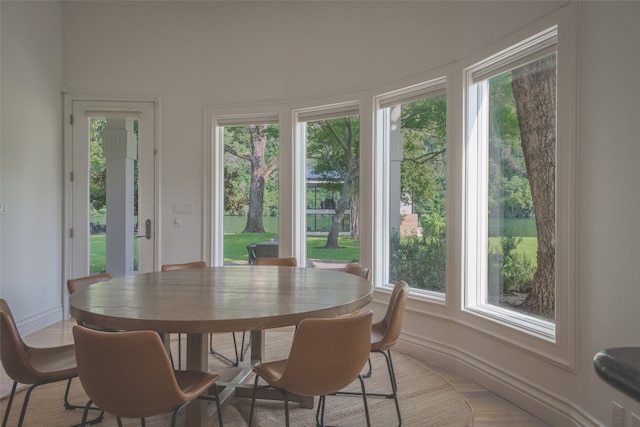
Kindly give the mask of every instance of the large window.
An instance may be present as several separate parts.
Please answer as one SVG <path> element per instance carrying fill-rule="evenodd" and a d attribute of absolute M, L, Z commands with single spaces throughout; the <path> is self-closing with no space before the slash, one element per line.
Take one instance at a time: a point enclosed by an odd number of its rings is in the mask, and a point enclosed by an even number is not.
<path fill-rule="evenodd" d="M 241 117 L 218 119 L 217 124 L 217 131 L 224 153 L 224 186 L 223 190 L 224 198 L 224 263 L 245 264 L 253 261 L 256 256 L 278 256 L 278 225 L 279 203 L 278 169 L 279 161 L 279 128 L 276 117 L 266 116 Z"/>
<path fill-rule="evenodd" d="M 446 157 L 447 149 L 446 118 L 447 100 L 445 92 L 445 80 L 441 79 L 402 91 L 379 97 L 378 126 L 378 139 L 382 144 L 384 178 L 386 191 L 385 205 L 388 210 L 385 233 L 385 260 L 384 283 L 394 283 L 400 279 L 406 281 L 411 287 L 437 297 L 442 297 L 446 291 L 445 267 L 446 263 L 446 178 L 447 172 Z"/>
<path fill-rule="evenodd" d="M 297 116 L 300 139 L 295 143 L 304 145 L 305 158 L 306 195 L 305 199 L 306 215 L 306 253 L 307 267 L 334 269 L 342 269 L 347 263 L 359 261 L 359 230 L 358 226 L 359 210 L 360 146 L 360 121 L 357 104 L 346 104 L 298 112 Z"/>
<path fill-rule="evenodd" d="M 575 367 L 575 194 L 573 186 L 575 171 L 575 42 L 571 37 L 559 38 L 556 19 L 521 30 L 521 43 L 515 34 L 474 55 L 468 66 L 460 61 L 434 71 L 421 82 L 372 96 L 368 89 L 360 100 L 296 109 L 281 105 L 279 115 L 215 117 L 212 176 L 225 171 L 224 190 L 220 179 L 212 179 L 212 262 L 220 264 L 222 249 L 218 239 L 223 222 L 226 234 L 231 216 L 247 215 L 251 175 L 246 158 L 233 153 L 248 145 L 253 132 L 262 131 L 266 142 L 264 167 L 280 156 L 279 168 L 271 170 L 262 200 L 265 231 L 232 246 L 242 254 L 231 259 L 225 234 L 224 262 L 247 262 L 245 244 L 279 242 L 281 252 L 296 256 L 301 266 L 338 269 L 355 260 L 372 269 L 372 284 L 386 289 L 399 280 L 409 282 L 412 296 L 431 306 L 437 315 L 452 316 L 471 328 L 499 338 L 570 367 Z M 270 215 L 281 215 L 280 230 L 268 226 Z M 243 217 L 234 232 L 242 234 L 249 222 Z M 226 194 L 223 210 L 222 199 L 216 194 Z M 278 196 L 277 173 L 280 177 Z"/>
<path fill-rule="evenodd" d="M 537 35 L 470 68 L 467 72 L 467 135 L 466 154 L 467 166 L 466 239 L 467 245 L 466 308 L 548 337 L 555 337 L 556 263 L 556 242 L 557 110 L 556 92 L 557 32 L 554 28 Z"/>

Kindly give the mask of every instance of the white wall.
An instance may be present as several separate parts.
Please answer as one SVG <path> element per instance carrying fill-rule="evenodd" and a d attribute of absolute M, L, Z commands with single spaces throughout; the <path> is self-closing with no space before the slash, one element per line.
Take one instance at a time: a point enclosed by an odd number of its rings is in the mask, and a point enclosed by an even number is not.
<path fill-rule="evenodd" d="M 62 80 L 62 58 L 61 5 L 56 2 L 34 3 L 1 1 L 1 81 L 0 200 L 6 204 L 6 214 L 0 217 L 0 295 L 10 303 L 14 316 L 25 334 L 61 319 L 62 223 L 62 98 L 59 90 Z"/>
<path fill-rule="evenodd" d="M 610 417 L 610 401 L 612 397 L 627 408 L 627 418 L 632 411 L 640 415 L 640 406 L 598 382 L 589 363 L 593 354 L 602 348 L 640 345 L 639 322 L 640 281 L 637 271 L 640 235 L 637 216 L 640 211 L 639 182 L 640 141 L 638 127 L 640 120 L 640 51 L 638 44 L 640 37 L 640 2 L 599 2 L 584 4 L 582 22 L 583 30 L 581 66 L 578 177 L 578 283 L 579 289 L 582 372 L 573 386 L 580 392 L 584 406 L 608 424 Z"/>
<path fill-rule="evenodd" d="M 19 183 L 19 197 L 40 202 L 61 224 L 60 145 L 58 119 L 38 120 L 46 126 L 29 130 L 30 136 L 56 133 L 56 139 L 28 138 L 50 154 L 37 165 L 49 178 L 43 203 L 40 186 L 17 165 L 25 151 L 19 142 L 5 147 L 5 135 L 25 130 L 13 124 L 29 110 L 51 109 L 59 78 L 59 59 L 46 61 L 47 83 L 44 88 L 30 87 L 39 80 L 15 72 L 5 79 L 6 61 L 18 55 L 5 52 L 5 33 L 34 57 L 44 55 L 44 49 L 27 41 L 35 37 L 56 41 L 62 24 L 63 80 L 70 93 L 160 97 L 162 105 L 162 216 L 170 218 L 173 202 L 194 203 L 194 214 L 184 219 L 183 228 L 174 228 L 170 222 L 162 224 L 163 260 L 198 258 L 202 247 L 203 139 L 203 107 L 276 102 L 327 103 L 335 94 L 359 94 L 419 76 L 463 59 L 550 11 L 558 2 L 135 2 L 63 2 L 61 24 L 42 19 L 58 4 L 47 2 L 9 7 L 2 1 L 2 198 L 9 203 L 10 214 L 2 217 L 2 294 L 21 302 L 25 316 L 37 316 L 49 308 L 32 305 L 28 285 L 47 293 L 60 279 L 33 272 L 42 280 L 28 281 L 20 275 L 31 262 L 31 253 L 11 253 L 11 262 L 4 261 L 8 247 L 29 247 L 19 229 L 34 241 L 30 211 L 12 217 L 14 202 L 8 199 L 8 179 Z M 462 372 L 556 425 L 610 424 L 610 401 L 615 400 L 625 405 L 627 420 L 631 411 L 640 414 L 640 406 L 597 379 L 590 361 L 597 350 L 608 347 L 638 344 L 637 328 L 640 293 L 636 271 L 638 231 L 636 214 L 640 209 L 637 187 L 640 154 L 636 127 L 640 119 L 639 65 L 640 2 L 582 2 L 579 19 L 582 33 L 579 73 L 579 98 L 577 200 L 578 373 L 573 373 L 463 325 L 458 320 L 459 307 L 451 303 L 445 317 L 435 317 L 430 306 L 412 301 L 407 311 L 404 340 L 399 347 Z M 40 255 L 52 271 L 60 272 L 61 235 L 58 229 L 45 236 L 48 252 Z M 4 87 L 11 85 L 42 96 L 19 108 L 13 105 L 19 94 L 7 95 Z M 37 37 L 26 28 L 39 28 Z"/>

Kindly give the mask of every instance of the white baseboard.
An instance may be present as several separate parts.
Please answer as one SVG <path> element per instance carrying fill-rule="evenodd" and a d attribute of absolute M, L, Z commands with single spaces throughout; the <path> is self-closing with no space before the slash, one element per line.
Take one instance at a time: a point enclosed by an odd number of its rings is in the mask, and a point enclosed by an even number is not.
<path fill-rule="evenodd" d="M 60 306 L 29 317 L 18 322 L 17 326 L 21 336 L 24 337 L 32 333 L 47 327 L 60 321 L 63 319 L 62 307 Z"/>

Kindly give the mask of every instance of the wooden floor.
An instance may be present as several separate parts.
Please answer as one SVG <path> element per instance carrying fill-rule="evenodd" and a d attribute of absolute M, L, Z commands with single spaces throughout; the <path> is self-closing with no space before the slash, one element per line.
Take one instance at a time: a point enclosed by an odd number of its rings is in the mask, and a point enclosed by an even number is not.
<path fill-rule="evenodd" d="M 463 394 L 473 408 L 475 427 L 502 427 L 507 426 L 530 427 L 543 427 L 549 425 L 468 379 L 447 370 L 432 366 L 431 368 L 446 378 Z M 63 321 L 23 338 L 27 344 L 38 347 L 53 346 L 72 342 L 71 326 L 75 323 L 72 321 Z M 0 374 L 0 394 L 4 395 L 10 392 L 12 382 L 2 370 Z"/>
<path fill-rule="evenodd" d="M 458 391 L 463 394 L 473 409 L 474 418 L 473 427 L 504 427 L 508 426 L 527 427 L 548 427 L 550 425 L 537 418 L 525 411 L 472 381 L 455 373 L 428 364 L 434 371 L 439 373 L 455 386 Z"/>

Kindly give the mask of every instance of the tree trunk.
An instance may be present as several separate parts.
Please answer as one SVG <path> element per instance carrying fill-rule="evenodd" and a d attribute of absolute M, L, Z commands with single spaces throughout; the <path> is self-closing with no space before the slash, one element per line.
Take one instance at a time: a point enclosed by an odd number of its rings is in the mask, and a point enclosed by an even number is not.
<path fill-rule="evenodd" d="M 518 113 L 521 140 L 534 207 L 538 241 L 537 266 L 531 292 L 522 306 L 530 313 L 547 318 L 554 318 L 555 300 L 555 175 L 556 162 L 556 55 L 538 60 L 512 71 L 512 86 Z"/>
<path fill-rule="evenodd" d="M 248 159 L 251 164 L 251 177 L 249 201 L 249 206 L 246 226 L 242 233 L 264 233 L 263 216 L 264 194 L 266 181 L 271 174 L 278 166 L 278 158 L 276 158 L 269 163 L 265 163 L 265 151 L 267 139 L 266 130 L 266 126 L 250 126 L 249 129 L 251 137 L 251 155 Z"/>
<path fill-rule="evenodd" d="M 343 184 L 343 186 L 340 199 L 336 205 L 335 213 L 333 216 L 332 223 L 328 234 L 326 246 L 323 248 L 328 249 L 338 249 L 338 241 L 340 230 L 341 230 L 346 210 L 350 208 L 350 202 L 353 192 L 353 184 L 351 179 L 346 179 Z"/>
<path fill-rule="evenodd" d="M 358 220 L 359 210 L 359 201 L 358 197 L 354 194 L 351 198 L 350 205 L 350 236 L 354 241 L 358 237 L 359 233 L 359 224 Z"/>
<path fill-rule="evenodd" d="M 252 172 L 251 178 L 250 191 L 249 206 L 246 226 L 242 233 L 265 233 L 263 222 L 263 205 L 265 181 L 263 177 L 258 174 Z"/>

